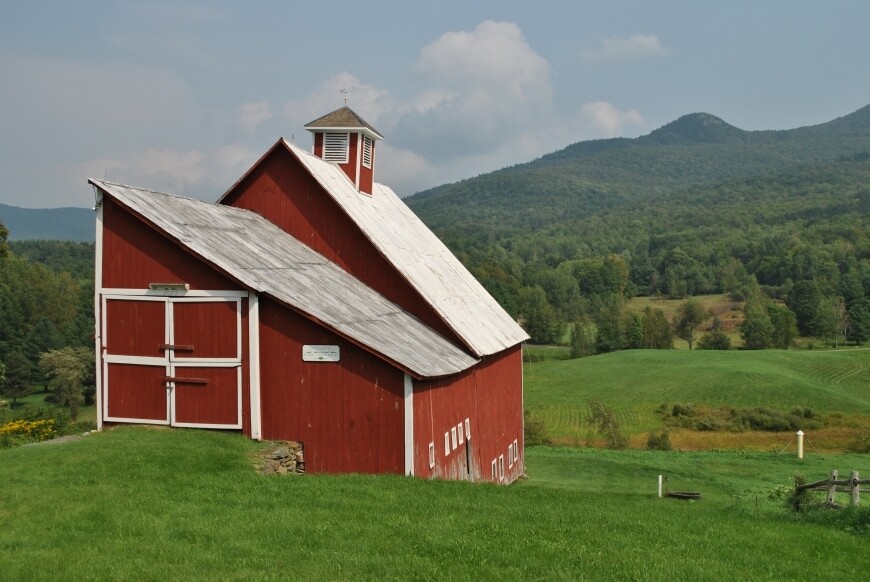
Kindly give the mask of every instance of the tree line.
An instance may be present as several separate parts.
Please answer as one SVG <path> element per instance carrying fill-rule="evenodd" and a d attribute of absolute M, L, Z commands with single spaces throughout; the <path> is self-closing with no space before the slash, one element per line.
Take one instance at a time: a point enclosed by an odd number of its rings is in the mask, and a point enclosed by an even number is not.
<path fill-rule="evenodd" d="M 38 241 L 8 242 L 8 229 L 0 222 L 0 373 L 0 394 L 15 401 L 29 393 L 35 384 L 52 389 L 56 400 L 70 407 L 74 418 L 77 407 L 93 394 L 94 375 L 93 334 L 94 329 L 93 306 L 93 244 L 52 241 Z"/>

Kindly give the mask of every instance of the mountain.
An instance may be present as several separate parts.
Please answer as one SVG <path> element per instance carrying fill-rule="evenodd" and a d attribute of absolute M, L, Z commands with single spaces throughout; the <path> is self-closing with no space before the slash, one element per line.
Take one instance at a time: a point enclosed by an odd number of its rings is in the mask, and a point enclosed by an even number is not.
<path fill-rule="evenodd" d="M 9 231 L 9 241 L 15 241 L 39 239 L 50 240 L 61 240 L 79 242 L 93 242 L 95 238 L 95 223 L 94 212 L 89 209 L 72 207 L 48 209 L 29 209 L 0 204 L 0 220 Z"/>
<path fill-rule="evenodd" d="M 698 113 L 686 115 L 644 136 L 632 139 L 620 138 L 579 142 L 533 161 L 418 193 L 404 200 L 437 233 L 471 232 L 490 227 L 496 231 L 545 228 L 558 223 L 584 218 L 645 199 L 657 199 L 694 188 L 785 172 L 806 166 L 829 163 L 870 152 L 870 109 L 870 104 L 851 114 L 820 125 L 780 131 L 743 131 L 710 114 Z"/>

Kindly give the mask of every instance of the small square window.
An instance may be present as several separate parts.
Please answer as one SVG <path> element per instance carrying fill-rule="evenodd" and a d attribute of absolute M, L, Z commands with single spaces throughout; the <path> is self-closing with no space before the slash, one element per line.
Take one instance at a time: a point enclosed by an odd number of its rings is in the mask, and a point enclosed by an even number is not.
<path fill-rule="evenodd" d="M 463 445 L 464 443 L 464 430 L 463 425 L 461 422 L 457 425 L 458 439 L 459 445 Z"/>
<path fill-rule="evenodd" d="M 470 420 L 467 417 L 464 422 L 465 428 L 465 433 L 466 439 L 471 440 Z"/>
<path fill-rule="evenodd" d="M 508 468 L 512 468 L 514 460 L 514 451 L 513 444 L 509 444 L 508 451 Z"/>
<path fill-rule="evenodd" d="M 519 459 L 518 450 L 518 441 L 516 438 L 513 442 L 514 461 L 516 461 Z"/>
<path fill-rule="evenodd" d="M 452 449 L 454 450 L 456 449 L 458 444 L 457 441 L 457 432 L 456 427 L 452 427 L 450 433 L 451 433 L 451 437 Z"/>
<path fill-rule="evenodd" d="M 449 455 L 451 451 L 450 446 L 450 437 L 449 432 L 445 432 L 444 435 L 444 442 L 445 456 Z"/>
<path fill-rule="evenodd" d="M 491 476 L 493 481 L 494 481 L 498 478 L 497 467 L 497 461 L 493 458 L 491 465 Z"/>
<path fill-rule="evenodd" d="M 429 457 L 429 467 L 430 469 L 434 468 L 435 464 L 435 447 L 434 442 L 430 442 L 428 447 Z"/>
<path fill-rule="evenodd" d="M 504 477 L 504 456 L 500 455 L 498 459 L 498 470 L 499 474 L 498 477 L 499 481 L 502 481 Z"/>

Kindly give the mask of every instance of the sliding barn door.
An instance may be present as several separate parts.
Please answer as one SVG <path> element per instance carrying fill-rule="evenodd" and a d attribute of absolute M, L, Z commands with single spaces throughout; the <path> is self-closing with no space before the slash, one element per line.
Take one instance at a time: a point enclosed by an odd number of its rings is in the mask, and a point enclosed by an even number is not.
<path fill-rule="evenodd" d="M 108 295 L 103 298 L 103 419 L 109 422 L 132 422 L 206 428 L 241 429 L 242 367 L 241 297 L 155 297 Z"/>

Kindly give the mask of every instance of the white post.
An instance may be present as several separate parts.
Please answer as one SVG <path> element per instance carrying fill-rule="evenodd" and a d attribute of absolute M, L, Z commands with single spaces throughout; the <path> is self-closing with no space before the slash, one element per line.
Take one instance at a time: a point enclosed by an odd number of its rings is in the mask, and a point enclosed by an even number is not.
<path fill-rule="evenodd" d="M 800 429 L 797 433 L 797 454 L 799 459 L 803 459 L 804 455 L 804 451 L 803 442 L 804 432 Z"/>
<path fill-rule="evenodd" d="M 662 484 L 663 486 L 663 477 L 662 475 L 658 475 L 658 497 L 661 498 L 663 494 L 663 489 Z"/>

